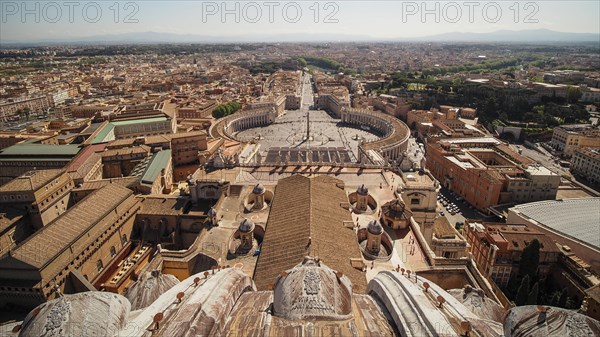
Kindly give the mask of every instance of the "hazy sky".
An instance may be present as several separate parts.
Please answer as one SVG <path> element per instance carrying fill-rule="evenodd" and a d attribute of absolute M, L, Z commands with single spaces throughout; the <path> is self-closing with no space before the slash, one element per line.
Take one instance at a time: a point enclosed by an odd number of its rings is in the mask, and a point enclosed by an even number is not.
<path fill-rule="evenodd" d="M 426 36 L 449 32 L 490 32 L 498 30 L 549 29 L 558 31 L 600 33 L 600 1 L 567 1 L 392 1 L 239 1 L 71 1 L 20 1 L 0 0 L 0 36 L 1 40 L 33 41 L 150 31 L 183 34 L 222 36 L 245 36 L 271 34 L 338 34 L 361 35 L 382 39 Z M 227 9 L 229 14 L 223 15 Z"/>

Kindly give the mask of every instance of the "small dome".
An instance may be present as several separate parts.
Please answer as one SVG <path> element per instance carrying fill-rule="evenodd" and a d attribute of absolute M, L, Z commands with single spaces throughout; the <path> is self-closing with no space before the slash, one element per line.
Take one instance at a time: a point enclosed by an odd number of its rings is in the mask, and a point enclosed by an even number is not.
<path fill-rule="evenodd" d="M 252 231 L 253 230 L 254 230 L 255 225 L 253 221 L 249 219 L 245 219 L 240 223 L 239 228 L 239 230 L 242 232 L 247 233 Z"/>
<path fill-rule="evenodd" d="M 75 294 L 67 294 L 40 305 L 30 312 L 24 320 L 19 336 L 80 336 L 89 335 L 89 323 L 101 323 L 104 332 L 117 332 L 126 326 L 126 322 L 131 306 L 129 301 L 123 296 L 107 292 L 91 291 Z"/>
<path fill-rule="evenodd" d="M 216 217 L 217 215 L 217 213 L 215 209 L 213 208 L 215 207 L 211 207 L 207 214 L 210 217 Z"/>
<path fill-rule="evenodd" d="M 399 212 L 403 212 L 405 209 L 405 203 L 400 199 L 396 199 L 391 202 L 390 207 L 393 211 Z"/>
<path fill-rule="evenodd" d="M 361 195 L 368 195 L 369 192 L 367 187 L 364 184 L 362 185 L 357 189 L 357 193 Z"/>
<path fill-rule="evenodd" d="M 412 214 L 405 204 L 402 199 L 398 198 L 388 202 L 382 206 L 382 214 L 387 217 L 398 220 L 403 220 L 401 219 L 409 220 Z"/>
<path fill-rule="evenodd" d="M 265 189 L 263 185 L 259 183 L 253 189 L 252 193 L 255 194 L 261 194 L 265 192 Z"/>
<path fill-rule="evenodd" d="M 369 233 L 378 235 L 383 233 L 383 228 L 381 224 L 376 220 L 371 220 L 373 221 L 369 222 L 367 229 L 368 229 Z"/>

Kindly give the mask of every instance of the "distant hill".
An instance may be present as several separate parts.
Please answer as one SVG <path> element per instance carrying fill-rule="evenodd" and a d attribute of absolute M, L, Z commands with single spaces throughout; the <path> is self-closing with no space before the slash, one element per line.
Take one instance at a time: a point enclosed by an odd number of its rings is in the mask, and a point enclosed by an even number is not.
<path fill-rule="evenodd" d="M 579 33 L 561 32 L 544 29 L 538 29 L 534 30 L 522 30 L 518 31 L 510 30 L 503 30 L 487 33 L 470 33 L 452 32 L 424 37 L 414 38 L 400 38 L 399 41 L 420 41 L 443 42 L 534 42 L 595 42 L 600 43 L 600 34 L 588 33 Z"/>
<path fill-rule="evenodd" d="M 508 42 L 567 42 L 571 43 L 586 42 L 600 42 L 600 34 L 590 33 L 578 33 L 560 32 L 544 29 L 524 30 L 519 31 L 503 30 L 487 33 L 474 33 L 452 32 L 423 37 L 404 37 L 392 39 L 379 39 L 367 35 L 323 34 L 306 34 L 302 33 L 284 34 L 264 34 L 224 36 L 189 34 L 181 34 L 154 32 L 143 32 L 106 35 L 101 35 L 86 37 L 49 39 L 25 41 L 3 40 L 4 45 L 35 45 L 68 43 L 73 44 L 109 44 L 138 43 L 142 44 L 157 43 L 229 43 L 262 42 L 272 43 L 281 42 L 374 42 L 378 41 L 399 42 L 403 41 L 408 42 Z"/>
<path fill-rule="evenodd" d="M 116 44 L 131 43 L 135 44 L 162 43 L 238 43 L 265 42 L 269 43 L 284 42 L 337 42 L 370 41 L 374 39 L 366 35 L 320 34 L 306 34 L 302 33 L 286 34 L 266 34 L 223 36 L 188 34 L 165 33 L 159 32 L 137 32 L 135 33 L 130 33 L 107 35 L 99 35 L 86 37 L 66 38 L 51 39 L 24 41 L 4 40 L 2 44 L 25 45 L 56 44 L 66 43 L 71 44 Z"/>

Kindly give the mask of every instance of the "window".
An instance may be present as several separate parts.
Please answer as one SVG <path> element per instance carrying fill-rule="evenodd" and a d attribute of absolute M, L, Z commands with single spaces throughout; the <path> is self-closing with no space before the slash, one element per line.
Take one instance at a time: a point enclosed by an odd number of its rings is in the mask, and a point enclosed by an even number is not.
<path fill-rule="evenodd" d="M 114 257 L 116 254 L 116 250 L 114 246 L 112 246 L 111 245 L 110 250 L 111 257 Z"/>
<path fill-rule="evenodd" d="M 411 201 L 411 205 L 418 205 L 420 203 L 420 199 L 416 198 L 412 198 Z"/>
<path fill-rule="evenodd" d="M 97 270 L 100 272 L 103 268 L 103 264 L 102 260 L 98 260 L 96 263 Z"/>
<path fill-rule="evenodd" d="M 123 234 L 121 238 L 122 244 L 125 244 L 127 242 L 127 238 L 126 234 Z"/>

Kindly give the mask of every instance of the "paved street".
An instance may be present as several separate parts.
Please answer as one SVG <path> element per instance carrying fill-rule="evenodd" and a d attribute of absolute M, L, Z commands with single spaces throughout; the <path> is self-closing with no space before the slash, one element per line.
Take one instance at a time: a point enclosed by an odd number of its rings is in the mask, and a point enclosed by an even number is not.
<path fill-rule="evenodd" d="M 452 203 L 458 207 L 459 212 L 453 215 L 451 213 L 448 209 L 448 206 L 443 206 L 440 199 L 438 202 L 438 212 L 444 212 L 444 216 L 448 219 L 449 223 L 453 226 L 458 222 L 464 222 L 466 218 L 471 219 L 475 219 L 484 218 L 490 221 L 498 221 L 499 219 L 494 216 L 488 216 L 480 212 L 473 208 L 468 207 L 470 206 L 466 201 L 462 200 L 459 201 L 456 196 L 453 196 L 448 189 L 442 187 L 440 190 L 439 195 L 443 196 L 448 202 L 450 204 Z"/>
<path fill-rule="evenodd" d="M 301 110 L 306 111 L 313 105 L 314 105 L 314 91 L 312 87 L 311 76 L 310 74 L 306 73 L 305 73 L 302 79 L 303 83 L 302 84 L 302 91 L 301 98 L 302 96 L 301 106 Z"/>
<path fill-rule="evenodd" d="M 563 168 L 553 160 L 548 152 L 542 149 L 543 153 L 541 153 L 533 149 L 528 148 L 524 146 L 520 145 L 521 151 L 522 149 L 522 154 L 540 163 L 551 171 L 556 173 L 562 176 L 572 177 L 571 173 L 570 173 L 568 168 Z M 510 146 L 514 149 L 513 150 L 517 151 L 516 147 L 513 145 Z"/>

